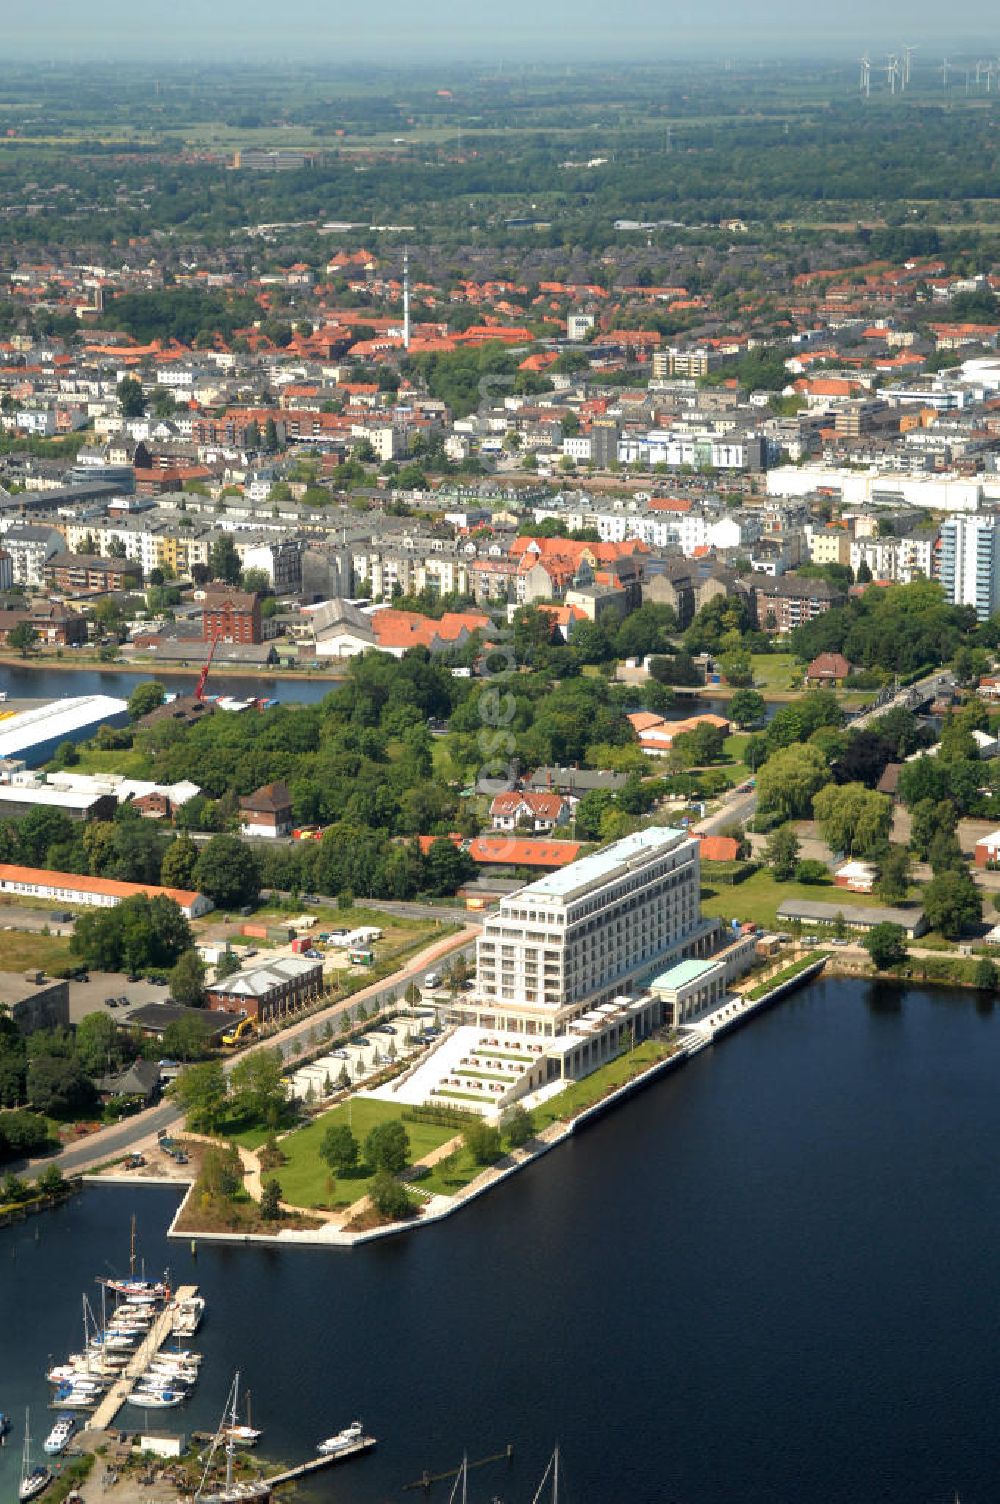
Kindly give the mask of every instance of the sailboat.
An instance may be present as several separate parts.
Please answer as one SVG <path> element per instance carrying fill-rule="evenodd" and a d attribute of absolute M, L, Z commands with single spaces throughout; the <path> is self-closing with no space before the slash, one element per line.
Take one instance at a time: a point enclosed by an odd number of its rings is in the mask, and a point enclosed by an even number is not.
<path fill-rule="evenodd" d="M 251 1398 L 249 1388 L 246 1394 L 246 1424 L 230 1424 L 225 1429 L 226 1438 L 239 1446 L 251 1447 L 255 1446 L 263 1434 L 261 1429 L 255 1428 L 252 1423 Z"/>
<path fill-rule="evenodd" d="M 32 1468 L 30 1450 L 30 1411 L 26 1411 L 24 1444 L 19 1492 L 19 1500 L 24 1504 L 40 1495 L 52 1480 L 52 1474 L 46 1466 L 39 1466 Z"/>
<path fill-rule="evenodd" d="M 237 1371 L 216 1433 L 211 1446 L 200 1484 L 194 1496 L 195 1504 L 249 1504 L 254 1501 L 270 1498 L 270 1486 L 265 1479 L 249 1480 L 239 1482 L 234 1479 L 233 1463 L 237 1444 L 232 1432 L 238 1427 L 239 1370 Z M 210 1493 L 204 1491 L 217 1447 L 225 1438 L 226 1470 L 226 1480 L 222 1488 Z"/>

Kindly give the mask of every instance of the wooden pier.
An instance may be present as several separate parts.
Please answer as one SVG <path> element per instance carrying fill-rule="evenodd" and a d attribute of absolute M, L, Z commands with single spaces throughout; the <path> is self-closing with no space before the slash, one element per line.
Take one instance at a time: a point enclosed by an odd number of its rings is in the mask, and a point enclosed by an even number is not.
<path fill-rule="evenodd" d="M 174 1318 L 180 1303 L 194 1298 L 198 1294 L 197 1286 L 181 1286 L 154 1319 L 145 1337 L 125 1368 L 102 1399 L 94 1412 L 88 1427 L 89 1431 L 106 1431 L 113 1423 L 132 1391 L 136 1379 L 144 1373 L 173 1331 Z"/>
<path fill-rule="evenodd" d="M 365 1436 L 343 1449 L 328 1455 L 319 1455 L 285 1471 L 262 1479 L 272 1488 L 298 1480 L 340 1462 L 369 1451 L 376 1446 L 376 1438 Z"/>

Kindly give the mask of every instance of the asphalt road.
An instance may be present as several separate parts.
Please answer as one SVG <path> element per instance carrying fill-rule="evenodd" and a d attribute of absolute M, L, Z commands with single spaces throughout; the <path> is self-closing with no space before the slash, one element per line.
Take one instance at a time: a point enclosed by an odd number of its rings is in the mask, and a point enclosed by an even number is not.
<path fill-rule="evenodd" d="M 693 832 L 709 835 L 718 833 L 726 827 L 733 824 L 744 824 L 751 819 L 756 810 L 757 800 L 756 790 L 745 793 L 732 795 L 717 812 L 700 821 L 692 828 Z"/>

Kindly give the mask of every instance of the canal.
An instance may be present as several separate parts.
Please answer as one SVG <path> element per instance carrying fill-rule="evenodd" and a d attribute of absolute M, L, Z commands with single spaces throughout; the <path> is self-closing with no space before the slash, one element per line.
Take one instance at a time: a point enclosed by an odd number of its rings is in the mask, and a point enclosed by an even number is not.
<path fill-rule="evenodd" d="M 968 992 L 892 988 L 827 978 L 809 986 L 455 1218 L 410 1237 L 356 1251 L 268 1250 L 168 1244 L 162 1232 L 177 1199 L 172 1191 L 92 1189 L 59 1211 L 0 1234 L 0 1407 L 15 1413 L 16 1435 L 0 1459 L 0 1497 L 12 1498 L 25 1403 L 34 1405 L 36 1433 L 48 1428 L 42 1368 L 78 1337 L 80 1297 L 95 1275 L 127 1263 L 129 1214 L 136 1211 L 146 1265 L 201 1284 L 210 1306 L 198 1343 L 206 1354 L 199 1394 L 168 1426 L 210 1424 L 239 1365 L 271 1456 L 298 1460 L 357 1415 L 380 1439 L 376 1454 L 320 1476 L 316 1496 L 354 1504 L 405 1498 L 400 1488 L 420 1475 L 515 1444 L 515 1463 L 471 1475 L 470 1499 L 528 1504 L 555 1440 L 562 1445 L 566 1501 L 666 1501 L 694 1504 L 842 1504 L 995 1499 L 998 1468 L 1000 1176 L 998 1172 L 1000 1017 L 990 1000 Z"/>

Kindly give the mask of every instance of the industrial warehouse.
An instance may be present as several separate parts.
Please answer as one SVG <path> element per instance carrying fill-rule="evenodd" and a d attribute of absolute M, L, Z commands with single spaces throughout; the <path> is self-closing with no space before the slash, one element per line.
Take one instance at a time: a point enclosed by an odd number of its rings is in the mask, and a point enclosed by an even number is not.
<path fill-rule="evenodd" d="M 104 695 L 96 694 L 62 699 L 7 714 L 0 722 L 0 763 L 10 760 L 21 760 L 25 766 L 38 767 L 50 760 L 61 743 L 66 741 L 77 742 L 92 736 L 100 725 L 124 726 L 129 718 L 126 700 Z"/>

